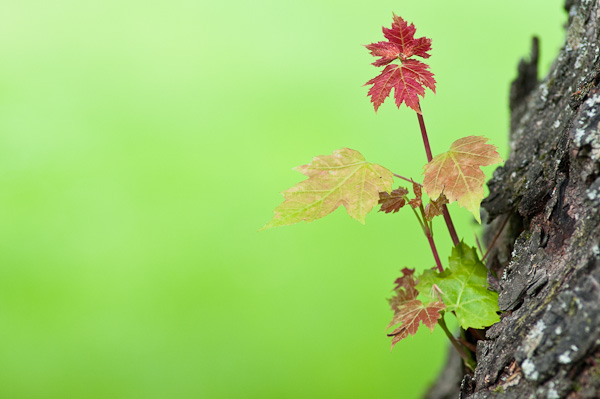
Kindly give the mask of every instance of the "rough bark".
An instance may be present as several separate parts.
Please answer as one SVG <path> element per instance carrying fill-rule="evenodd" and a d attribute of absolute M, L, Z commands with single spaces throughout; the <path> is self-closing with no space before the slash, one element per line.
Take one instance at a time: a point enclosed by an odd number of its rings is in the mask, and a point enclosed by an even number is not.
<path fill-rule="evenodd" d="M 427 398 L 549 398 L 600 398 L 600 88 L 600 0 L 566 0 L 565 8 L 569 13 L 565 44 L 543 82 L 537 82 L 537 40 L 533 45 L 531 61 L 519 64 L 519 77 L 512 83 L 510 103 L 511 111 L 510 155 L 504 166 L 496 170 L 489 184 L 490 194 L 483 204 L 488 216 L 487 236 L 492 237 L 504 221 L 508 222 L 489 257 L 490 283 L 498 289 L 501 321 L 487 330 L 485 339 L 477 343 L 477 366 L 473 375 L 457 372 L 456 359 L 449 360 L 444 377 L 427 393 Z"/>

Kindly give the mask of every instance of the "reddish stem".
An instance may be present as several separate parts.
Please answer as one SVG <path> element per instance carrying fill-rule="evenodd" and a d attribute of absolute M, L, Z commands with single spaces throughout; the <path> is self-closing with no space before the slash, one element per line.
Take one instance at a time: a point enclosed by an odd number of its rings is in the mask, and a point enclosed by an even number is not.
<path fill-rule="evenodd" d="M 446 205 L 442 205 L 442 210 L 443 216 L 445 221 L 454 246 L 457 246 L 460 242 L 454 226 L 450 215 Z M 433 158 L 423 117 L 422 114 L 417 112 L 417 115 L 425 149 L 428 161 L 430 163 Z M 419 108 L 420 110 L 420 103 Z"/>
<path fill-rule="evenodd" d="M 438 270 L 440 273 L 444 271 L 433 237 L 433 235 L 430 224 L 426 219 L 423 205 L 421 204 L 419 208 L 421 215 L 423 221 L 422 226 L 431 248 Z"/>
<path fill-rule="evenodd" d="M 474 231 L 474 237 L 478 248 L 481 255 L 483 256 L 483 253 L 480 241 L 476 233 Z"/>
<path fill-rule="evenodd" d="M 454 246 L 458 246 L 460 243 L 460 241 L 458 237 L 455 229 L 450 215 L 446 205 L 444 204 L 442 208 L 443 216 L 445 221 Z"/>
<path fill-rule="evenodd" d="M 440 273 L 444 271 L 441 261 L 438 254 L 437 249 L 434 242 L 433 237 L 429 228 L 427 226 L 425 229 L 425 233 L 431 248 L 433 255 L 435 259 L 437 268 Z"/>
<path fill-rule="evenodd" d="M 438 323 L 451 342 L 462 358 L 465 364 L 470 370 L 474 370 L 476 366 L 476 363 L 468 353 L 466 352 L 464 347 L 460 345 L 460 344 L 448 329 L 444 319 L 444 315 L 443 312 L 441 317 L 438 321 Z"/>
<path fill-rule="evenodd" d="M 413 180 L 397 174 L 393 173 L 394 176 L 401 179 L 411 183 L 416 183 Z M 421 186 L 422 186 L 421 184 L 417 183 L 418 184 Z"/>
<path fill-rule="evenodd" d="M 459 342 L 463 345 L 473 353 L 476 353 L 476 346 L 473 344 L 459 337 L 457 340 Z"/>
<path fill-rule="evenodd" d="M 510 213 L 507 213 L 500 227 L 493 238 L 481 260 L 485 260 L 490 251 L 494 246 L 497 240 L 504 229 L 511 215 Z"/>
<path fill-rule="evenodd" d="M 430 163 L 433 158 L 430 146 L 426 129 L 422 113 L 417 113 L 420 128 L 422 135 L 423 140 L 428 161 Z M 420 104 L 419 107 L 420 109 Z"/>
<path fill-rule="evenodd" d="M 424 209 L 422 205 L 419 208 L 421 215 L 420 217 L 415 208 L 411 208 L 417 219 L 424 233 L 427 238 L 436 263 L 437 268 L 441 273 L 444 270 L 439 257 L 435 243 L 433 239 L 433 235 L 427 221 L 424 216 Z"/>

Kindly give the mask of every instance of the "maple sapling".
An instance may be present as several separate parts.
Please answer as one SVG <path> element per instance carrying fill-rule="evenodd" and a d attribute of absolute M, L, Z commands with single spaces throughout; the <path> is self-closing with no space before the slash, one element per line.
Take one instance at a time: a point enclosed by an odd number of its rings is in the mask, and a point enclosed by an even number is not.
<path fill-rule="evenodd" d="M 309 178 L 282 193 L 285 199 L 275 210 L 275 216 L 261 230 L 305 221 L 310 222 L 328 215 L 342 204 L 350 216 L 364 224 L 368 213 L 378 204 L 383 213 L 395 213 L 405 206 L 411 208 L 430 246 L 436 266 L 415 277 L 413 269 L 403 268 L 401 277 L 397 279 L 393 297 L 389 300 L 394 316 L 388 328 L 396 326 L 388 336 L 392 337 L 392 347 L 401 340 L 415 334 L 422 323 L 432 331 L 438 323 L 469 368 L 475 368 L 473 344 L 464 337 L 456 339 L 446 326 L 444 315 L 449 312 L 455 315 L 462 330 L 482 329 L 498 321 L 498 294 L 488 289 L 486 265 L 479 258 L 475 249 L 459 239 L 446 205 L 455 202 L 470 211 L 477 221 L 481 222 L 479 213 L 485 176 L 480 167 L 501 162 L 495 146 L 488 144 L 486 137 L 470 136 L 456 140 L 447 152 L 433 156 L 423 117 L 419 97 L 424 97 L 426 87 L 435 93 L 436 80 L 428 65 L 413 57 L 430 58 L 431 38 L 415 38 L 416 28 L 394 14 L 391 28 L 382 28 L 386 40 L 364 46 L 378 59 L 372 64 L 377 67 L 385 66 L 382 72 L 364 85 L 371 85 L 368 94 L 376 112 L 393 90 L 396 107 L 404 104 L 416 112 L 428 162 L 424 167 L 422 184 L 392 172 L 381 165 L 369 162 L 356 150 L 342 148 L 329 155 L 316 156 L 311 163 L 294 168 Z M 439 256 L 433 236 L 433 219 L 442 214 L 454 245 L 445 269 Z M 394 177 L 412 184 L 412 196 L 406 187 L 393 188 Z M 430 200 L 426 201 L 422 198 L 423 189 Z"/>

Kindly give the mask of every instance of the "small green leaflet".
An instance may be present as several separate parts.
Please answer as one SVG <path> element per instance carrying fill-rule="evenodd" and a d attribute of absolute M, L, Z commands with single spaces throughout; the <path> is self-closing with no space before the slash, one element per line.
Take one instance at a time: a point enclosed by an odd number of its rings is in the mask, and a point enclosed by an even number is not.
<path fill-rule="evenodd" d="M 378 203 L 380 191 L 392 191 L 393 176 L 392 172 L 377 164 L 366 162 L 364 157 L 358 151 L 346 148 L 333 151 L 333 155 L 316 156 L 310 164 L 297 167 L 294 169 L 310 177 L 282 193 L 286 200 L 275 209 L 275 217 L 260 230 L 273 227 L 293 224 L 303 221 L 310 222 L 325 216 L 337 209 L 340 205 L 344 206 L 350 216 L 364 224 L 366 216 Z"/>
<path fill-rule="evenodd" d="M 459 245 L 453 248 L 452 254 L 449 258 L 449 268 L 441 273 L 429 269 L 420 277 L 416 289 L 420 292 L 420 297 L 424 303 L 436 301 L 440 297 L 447 308 L 446 312 L 454 312 L 462 328 L 475 328 L 480 329 L 493 324 L 499 321 L 498 294 L 487 289 L 487 270 L 485 266 L 479 259 L 475 248 L 469 247 L 462 240 Z"/>

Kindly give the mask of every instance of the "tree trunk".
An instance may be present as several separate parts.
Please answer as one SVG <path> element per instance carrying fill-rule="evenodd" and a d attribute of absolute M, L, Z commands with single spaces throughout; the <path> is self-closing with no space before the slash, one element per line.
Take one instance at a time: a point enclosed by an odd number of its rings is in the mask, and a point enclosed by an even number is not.
<path fill-rule="evenodd" d="M 482 205 L 488 214 L 487 241 L 507 222 L 489 257 L 490 284 L 498 289 L 501 321 L 487 330 L 486 339 L 477 343 L 477 367 L 472 375 L 464 373 L 454 355 L 451 356 L 440 380 L 427 394 L 429 399 L 450 398 L 600 398 L 600 84 L 600 0 L 567 0 L 565 6 L 569 14 L 565 44 L 543 82 L 537 82 L 537 43 L 535 39 L 530 61 L 519 64 L 519 76 L 512 84 L 510 101 L 511 111 L 510 155 L 505 165 L 496 170 L 489 184 L 490 194 Z"/>

